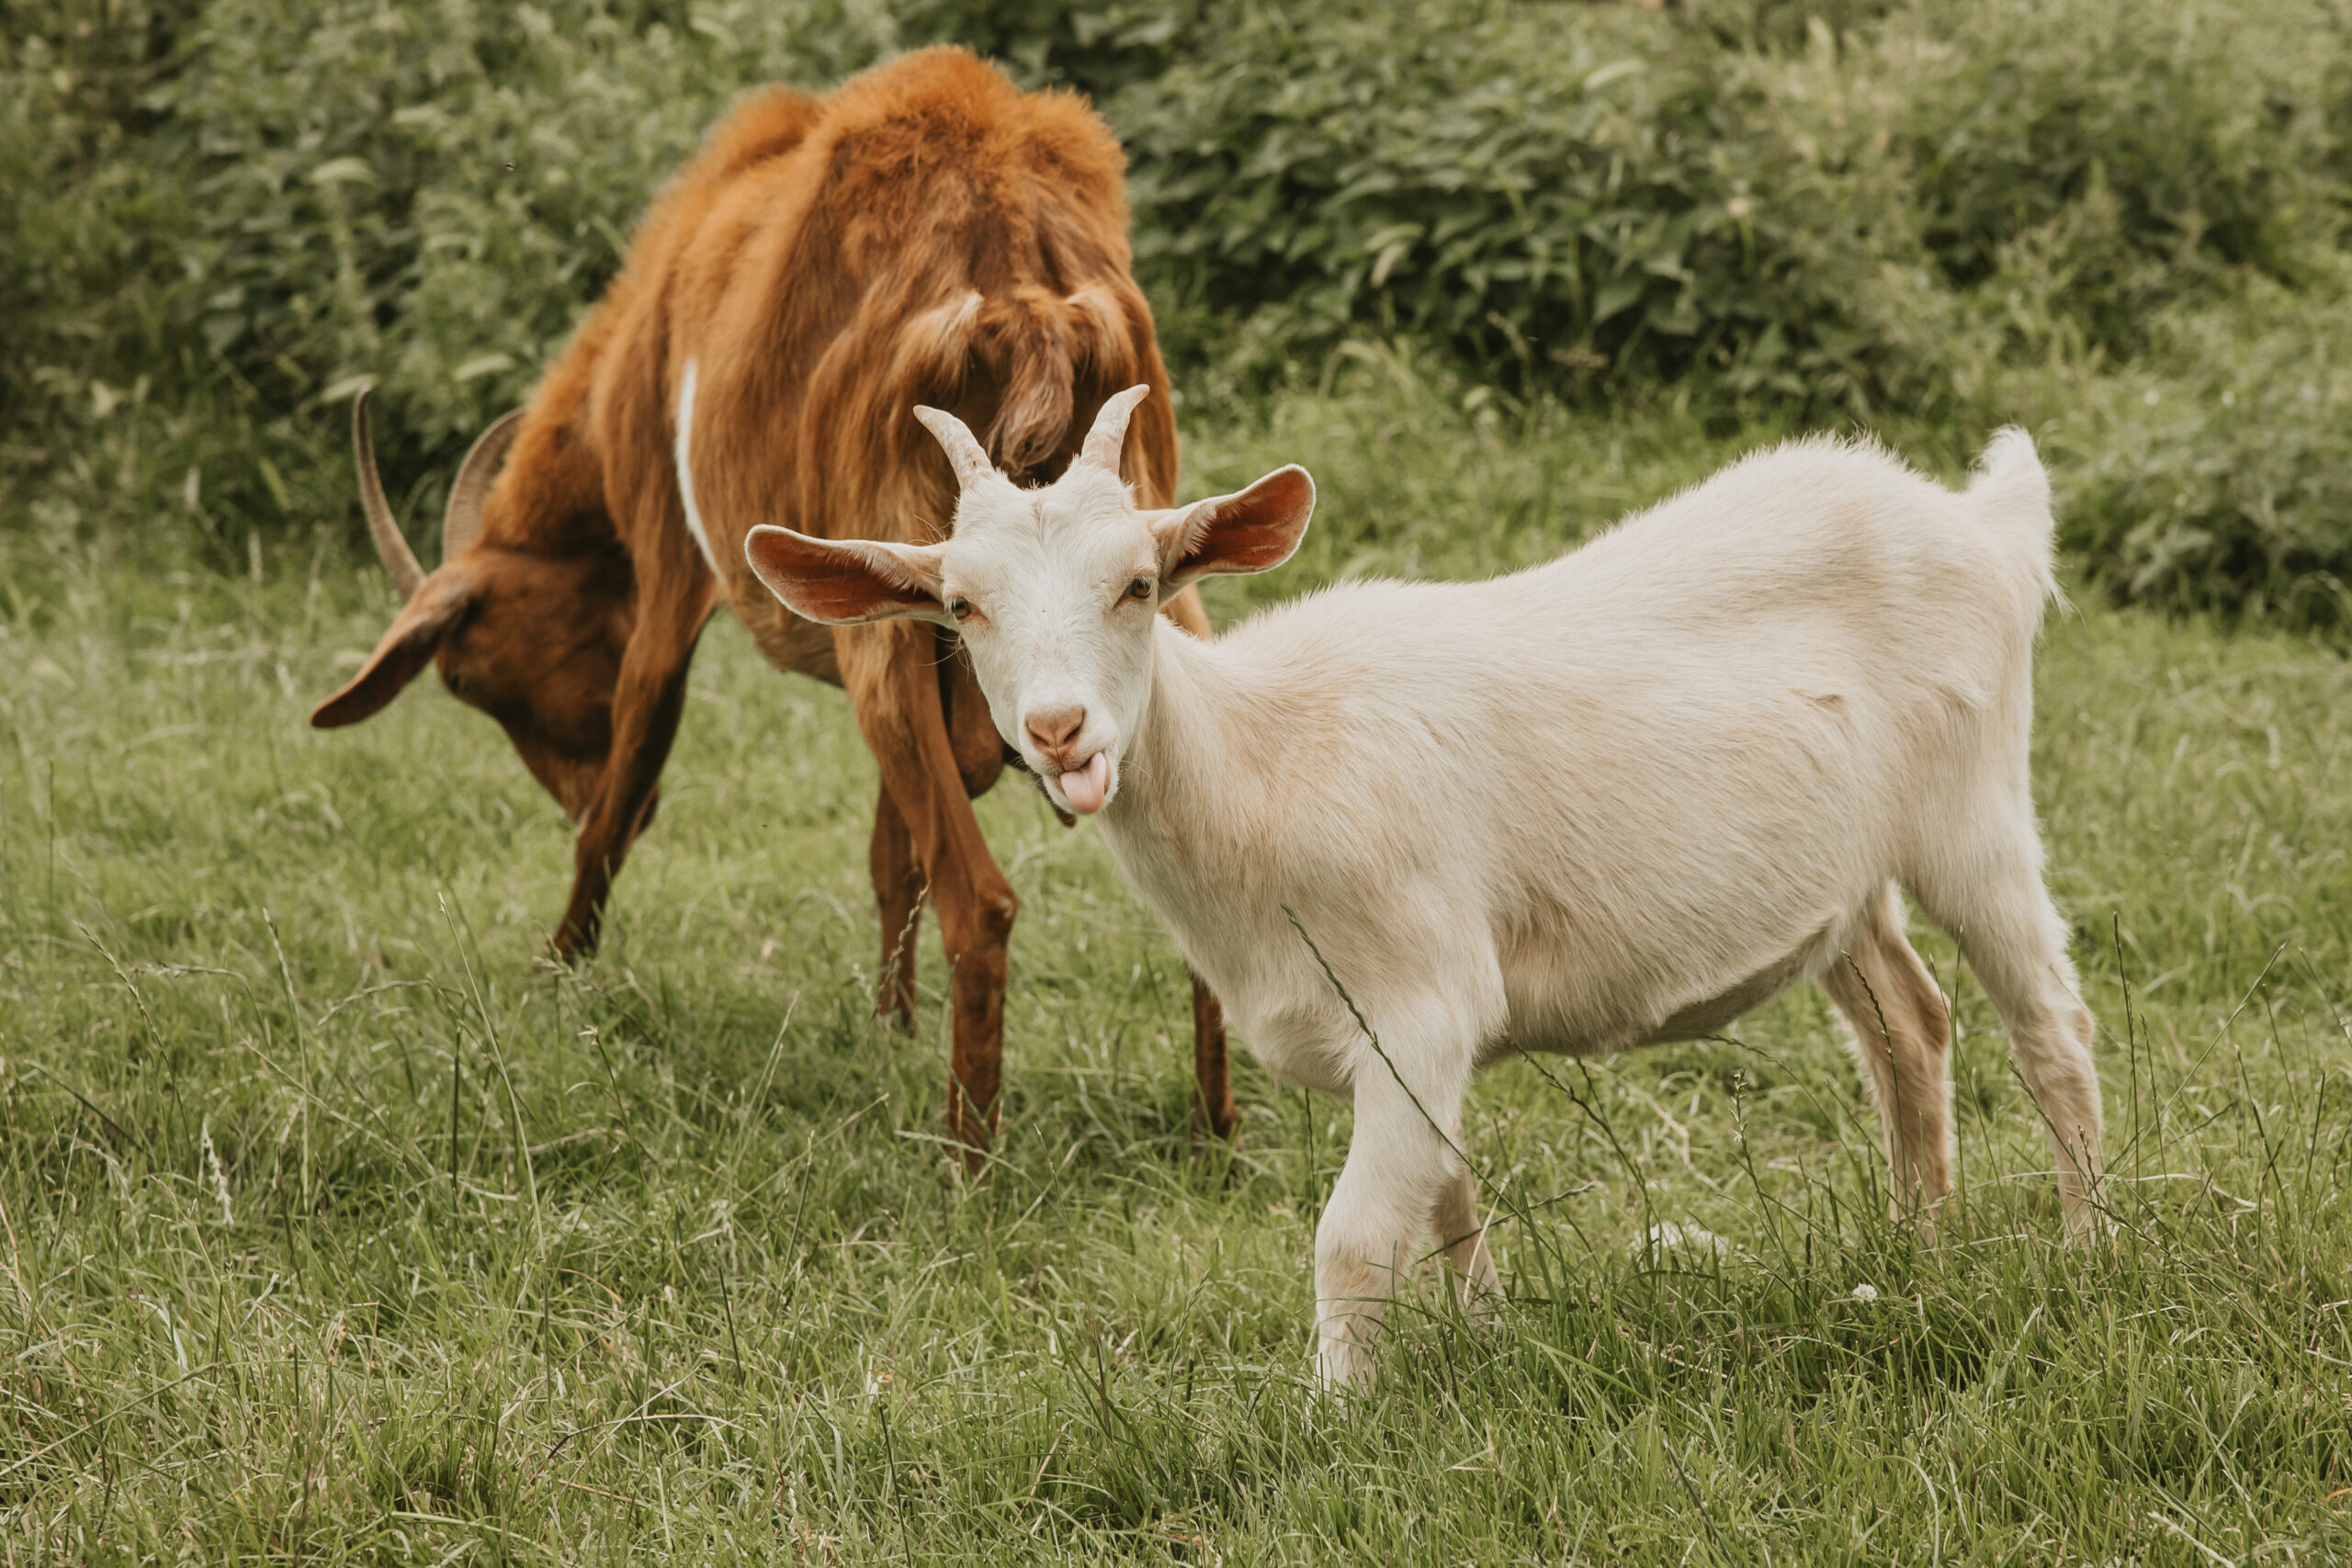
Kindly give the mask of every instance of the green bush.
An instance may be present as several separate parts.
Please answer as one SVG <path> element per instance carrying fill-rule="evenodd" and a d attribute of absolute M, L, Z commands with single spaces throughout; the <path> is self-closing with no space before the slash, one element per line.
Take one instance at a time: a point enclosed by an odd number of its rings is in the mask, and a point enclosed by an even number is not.
<path fill-rule="evenodd" d="M 1656 382 L 1715 369 L 1731 389 L 1866 410 L 1881 367 L 1848 306 L 1850 282 L 1871 258 L 1821 168 L 1785 137 L 1758 73 L 1671 17 L 1631 7 L 1364 1 L 1295 7 L 1245 6 L 1195 53 L 1109 101 L 1134 154 L 1143 266 L 1172 295 L 1218 319 L 1255 316 L 1259 338 L 1279 350 L 1332 343 L 1364 327 L 1430 336 L 1487 367 L 1516 367 L 1524 380 Z"/>
<path fill-rule="evenodd" d="M 2151 362 L 2126 374 L 2079 378 L 2033 398 L 2053 419 L 2046 442 L 2061 477 L 2062 538 L 2111 596 L 2173 608 L 2264 615 L 2295 626 L 2352 626 L 2352 387 L 2351 276 L 2335 288 L 2303 297 L 2275 289 L 2239 310 L 2171 313 L 2154 324 Z"/>
<path fill-rule="evenodd" d="M 1985 284 L 2014 269 L 2013 246 L 2036 245 L 2068 276 L 2064 307 L 2087 341 L 2119 355 L 2140 350 L 2147 314 L 2166 303 L 2227 285 L 2240 270 L 2293 278 L 2316 247 L 2331 250 L 2342 231 L 2348 190 L 2341 165 L 2346 17 L 2339 7 L 2297 5 L 2269 8 L 2258 25 L 2243 6 L 2204 0 L 2150 6 L 2128 0 L 2066 0 L 2052 6 L 1983 0 L 1973 6 L 1927 8 L 1873 36 L 1854 69 L 1900 83 L 1889 130 L 1911 171 L 1918 231 L 1945 277 L 1962 288 Z"/>
<path fill-rule="evenodd" d="M 2301 399 L 2307 337 L 2232 338 L 2254 298 L 2305 300 L 2313 321 L 2347 294 L 2333 262 L 2352 213 L 2352 23 L 2322 0 L 2290 0 L 2251 26 L 2241 0 L 1694 1 L 1676 11 L 1521 0 L 67 0 L 0 16 L 0 514 L 60 532 L 197 533 L 241 563 L 245 531 L 350 517 L 338 405 L 364 379 L 383 385 L 383 459 L 398 502 L 428 513 L 453 457 L 482 423 L 521 400 L 612 273 L 644 200 L 741 91 L 771 80 L 821 86 L 909 45 L 954 37 L 999 55 L 1022 78 L 1094 93 L 1132 155 L 1138 267 L 1193 403 L 1317 379 L 1350 344 L 1416 339 L 1517 397 L 1588 408 L 1667 398 L 1728 430 L 1747 421 L 1861 422 L 1933 436 L 1988 426 L 2070 387 L 2069 431 L 2112 430 L 2120 457 L 2067 446 L 2070 536 L 2116 592 L 2167 604 L 2333 615 L 2321 582 L 2339 438 Z M 2142 417 L 2128 401 L 2159 371 L 2245 389 L 2199 419 Z"/>
<path fill-rule="evenodd" d="M 1071 87 L 1101 101 L 1123 87 L 1159 74 L 1216 36 L 1233 9 L 1232 0 L 1091 0 L 1081 6 L 1067 0 L 908 0 L 894 8 L 902 35 L 910 40 L 952 40 L 998 60 L 1026 85 Z"/>
<path fill-rule="evenodd" d="M 1442 0 L 1237 5 L 1164 70 L 1107 100 L 1136 156 L 1143 256 L 1162 289 L 1221 325 L 1242 320 L 1267 354 L 1401 328 L 1442 341 L 1488 371 L 1518 365 L 1557 385 L 1634 389 L 1702 372 L 1713 390 L 1826 412 L 1937 412 L 2004 355 L 2140 352 L 2149 313 L 2183 297 L 2221 298 L 2254 274 L 2291 280 L 2341 239 L 2352 192 L 2342 156 L 2348 61 L 2344 17 L 2312 4 L 2253 28 L 2230 0 L 2067 0 L 1843 8 L 1844 32 L 1771 3 L 1698 7 L 1705 25 L 1633 7 Z M 2017 315 L 2019 287 L 2034 294 L 2039 317 Z"/>

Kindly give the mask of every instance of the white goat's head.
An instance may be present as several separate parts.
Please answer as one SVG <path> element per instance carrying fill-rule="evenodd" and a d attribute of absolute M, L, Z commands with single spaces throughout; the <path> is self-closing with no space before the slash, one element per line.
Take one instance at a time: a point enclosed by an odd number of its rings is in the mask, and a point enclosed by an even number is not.
<path fill-rule="evenodd" d="M 1044 781 L 1054 801 L 1080 813 L 1099 811 L 1117 789 L 1119 764 L 1140 725 L 1150 694 L 1155 613 L 1162 599 L 1207 574 L 1263 572 L 1293 554 L 1313 511 L 1314 483 L 1303 468 L 1285 466 L 1238 492 L 1166 511 L 1139 510 L 1118 471 L 1129 415 L 1151 390 L 1137 385 L 1105 401 L 1080 455 L 1053 484 L 1024 491 L 997 472 L 967 425 L 949 413 L 919 406 L 913 412 L 944 446 L 961 489 L 951 537 L 932 547 L 814 538 L 772 525 L 752 528 L 744 547 L 753 570 L 795 615 L 832 625 L 900 618 L 925 619 L 959 631 L 1001 735 Z"/>

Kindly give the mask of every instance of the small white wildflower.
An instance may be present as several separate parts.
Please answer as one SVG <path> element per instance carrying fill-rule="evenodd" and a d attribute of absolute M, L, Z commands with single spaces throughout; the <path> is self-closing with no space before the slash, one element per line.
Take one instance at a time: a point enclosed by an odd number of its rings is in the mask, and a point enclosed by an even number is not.
<path fill-rule="evenodd" d="M 1866 1303 L 1876 1301 L 1879 1293 L 1874 1286 L 1867 1282 L 1857 1283 L 1851 1292 L 1851 1298 L 1857 1302 Z"/>
<path fill-rule="evenodd" d="M 2159 403 L 2161 395 L 2158 390 L 2152 389 L 2143 393 L 2143 402 L 2145 406 L 2154 407 Z"/>
<path fill-rule="evenodd" d="M 1646 1233 L 1646 1243 L 1663 1250 L 1678 1249 L 1699 1252 L 1710 1252 L 1721 1257 L 1729 1251 L 1729 1244 L 1722 1237 L 1700 1226 L 1666 1222 L 1653 1227 Z M 1638 1244 L 1634 1250 L 1637 1253 L 1645 1249 Z"/>

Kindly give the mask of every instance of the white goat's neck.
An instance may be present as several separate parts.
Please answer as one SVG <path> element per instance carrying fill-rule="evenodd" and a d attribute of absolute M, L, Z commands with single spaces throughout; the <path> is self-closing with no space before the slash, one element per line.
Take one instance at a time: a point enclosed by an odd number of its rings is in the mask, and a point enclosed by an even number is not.
<path fill-rule="evenodd" d="M 1195 919 L 1200 895 L 1238 876 L 1253 882 L 1272 869 L 1261 860 L 1252 869 L 1250 846 L 1264 838 L 1278 806 L 1267 774 L 1281 744 L 1268 744 L 1285 720 L 1265 672 L 1238 662 L 1227 646 L 1202 643 L 1163 624 L 1155 629 L 1153 672 L 1148 705 L 1123 765 L 1121 787 L 1100 818 L 1106 843 L 1127 877 L 1182 937 Z"/>
<path fill-rule="evenodd" d="M 1330 754 L 1344 726 L 1345 683 L 1303 679 L 1279 645 L 1238 634 L 1205 644 L 1166 626 L 1157 628 L 1150 697 L 1123 764 L 1120 788 L 1098 818 L 1105 847 L 1136 897 L 1166 925 L 1192 968 L 1216 990 L 1238 1034 L 1277 1080 L 1346 1093 L 1352 1075 L 1340 1043 L 1352 1038 L 1289 914 L 1332 936 L 1345 926 L 1311 866 L 1330 857 L 1306 846 L 1332 841 Z M 1340 908 L 1357 904 L 1355 890 L 1342 887 Z"/>

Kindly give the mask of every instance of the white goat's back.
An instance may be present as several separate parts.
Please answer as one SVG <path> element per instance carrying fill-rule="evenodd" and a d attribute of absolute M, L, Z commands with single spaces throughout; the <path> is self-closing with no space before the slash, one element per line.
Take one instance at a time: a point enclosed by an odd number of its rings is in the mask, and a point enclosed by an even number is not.
<path fill-rule="evenodd" d="M 1758 454 L 1544 566 L 1480 584 L 1371 584 L 1303 598 L 1238 628 L 1208 653 L 1258 692 L 1251 720 L 1225 734 L 1224 757 L 1251 783 L 1224 798 L 1265 805 L 1211 830 L 1259 839 L 1243 858 L 1283 869 L 1263 886 L 1241 886 L 1219 920 L 1238 938 L 1255 909 L 1317 905 L 1334 942 L 1375 964 L 1385 919 L 1483 929 L 1500 964 L 1487 1012 L 1519 1042 L 1581 1051 L 1621 1047 L 1736 1007 L 1825 964 L 1889 880 L 1908 880 L 1929 824 L 1951 813 L 2023 813 L 2031 644 L 2051 581 L 2048 492 L 2028 440 L 1999 440 L 1973 489 L 1952 493 L 1867 446 L 1815 439 Z M 1364 908 L 1366 886 L 1413 888 L 1395 910 Z M 1194 954 L 1214 974 L 1223 954 Z"/>

